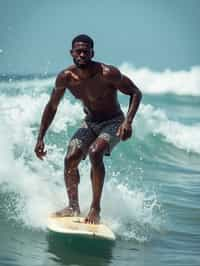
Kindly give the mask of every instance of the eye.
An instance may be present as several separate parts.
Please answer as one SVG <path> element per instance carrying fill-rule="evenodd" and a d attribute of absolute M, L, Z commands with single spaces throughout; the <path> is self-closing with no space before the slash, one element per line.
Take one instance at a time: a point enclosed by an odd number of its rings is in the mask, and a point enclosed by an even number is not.
<path fill-rule="evenodd" d="M 88 54 L 88 51 L 87 50 L 83 50 L 81 51 L 85 54 Z"/>

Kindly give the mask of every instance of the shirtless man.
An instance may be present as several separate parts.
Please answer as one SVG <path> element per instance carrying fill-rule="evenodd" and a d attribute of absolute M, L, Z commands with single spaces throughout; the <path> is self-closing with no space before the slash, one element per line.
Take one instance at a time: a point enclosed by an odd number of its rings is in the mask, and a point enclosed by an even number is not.
<path fill-rule="evenodd" d="M 50 99 L 45 108 L 42 117 L 41 124 L 35 150 L 37 157 L 42 160 L 46 153 L 43 139 L 56 113 L 58 105 L 66 90 L 70 91 L 74 96 L 82 102 L 85 115 L 84 123 L 76 132 L 71 139 L 68 146 L 68 150 L 64 162 L 64 177 L 69 201 L 69 205 L 63 209 L 55 213 L 56 216 L 71 216 L 80 214 L 80 210 L 78 196 L 78 186 L 80 178 L 78 168 L 79 163 L 88 153 L 91 164 L 91 179 L 93 195 L 92 201 L 89 212 L 85 219 L 85 223 L 99 223 L 100 215 L 100 203 L 105 173 L 105 169 L 103 159 L 103 155 L 110 155 L 113 147 L 121 140 L 126 140 L 132 136 L 132 122 L 138 108 L 142 95 L 140 91 L 132 81 L 124 75 L 115 67 L 91 60 L 94 56 L 93 41 L 88 35 L 79 35 L 73 39 L 71 54 L 74 64 L 58 74 Z M 130 96 L 128 113 L 125 117 L 120 107 L 117 97 L 118 90 L 125 94 Z"/>

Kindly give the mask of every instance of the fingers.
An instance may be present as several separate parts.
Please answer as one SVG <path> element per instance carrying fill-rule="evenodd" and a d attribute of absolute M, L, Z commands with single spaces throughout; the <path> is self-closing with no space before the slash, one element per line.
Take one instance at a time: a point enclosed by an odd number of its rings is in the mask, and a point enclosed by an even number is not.
<path fill-rule="evenodd" d="M 38 151 L 40 152 L 36 152 L 37 157 L 41 160 L 45 159 L 42 157 L 46 156 L 47 152 L 48 151 Z"/>
<path fill-rule="evenodd" d="M 120 135 L 121 139 L 122 141 L 123 139 L 123 141 L 127 139 L 128 137 L 128 130 L 127 132 L 126 128 L 123 128 L 122 132 L 121 133 L 121 137 Z"/>
<path fill-rule="evenodd" d="M 119 127 L 117 131 L 116 136 L 120 137 L 121 133 L 121 127 Z"/>
<path fill-rule="evenodd" d="M 124 141 L 131 137 L 132 133 L 132 129 L 131 128 L 121 127 L 120 127 L 117 132 L 116 134 L 119 138 L 120 136 L 120 140 Z"/>
<path fill-rule="evenodd" d="M 46 155 L 47 151 L 44 151 L 44 143 L 40 143 L 42 142 L 36 144 L 35 152 L 37 157 L 41 160 L 43 160 L 43 157 Z"/>

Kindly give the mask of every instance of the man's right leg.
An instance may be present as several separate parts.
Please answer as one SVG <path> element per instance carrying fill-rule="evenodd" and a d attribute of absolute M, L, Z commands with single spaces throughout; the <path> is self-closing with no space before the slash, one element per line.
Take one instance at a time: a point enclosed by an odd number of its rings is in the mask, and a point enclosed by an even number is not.
<path fill-rule="evenodd" d="M 58 216 L 75 216 L 80 214 L 80 209 L 78 195 L 78 185 L 80 181 L 79 171 L 78 170 L 78 166 L 80 162 L 84 155 L 81 149 L 74 146 L 73 148 L 69 146 L 67 154 L 64 161 L 64 178 L 68 197 L 69 205 L 63 209 L 55 213 L 57 217 Z"/>
<path fill-rule="evenodd" d="M 78 196 L 78 185 L 80 181 L 79 171 L 78 170 L 78 166 L 81 160 L 84 159 L 87 154 L 89 147 L 96 137 L 92 131 L 87 125 L 88 124 L 84 123 L 81 128 L 78 129 L 73 136 L 69 143 L 68 148 L 67 154 L 65 158 L 64 169 L 64 176 L 69 202 L 69 206 L 55 213 L 56 216 L 72 216 L 78 214 L 80 214 L 80 210 Z"/>
<path fill-rule="evenodd" d="M 80 214 L 80 209 L 78 195 L 78 186 L 80 182 L 80 177 L 79 173 L 78 166 L 83 157 L 84 156 L 82 151 L 80 148 L 76 148 L 72 153 L 69 152 L 66 157 L 65 160 L 65 166 L 64 173 L 65 183 L 67 191 L 69 202 L 69 208 L 72 209 L 74 215 L 79 214 Z"/>

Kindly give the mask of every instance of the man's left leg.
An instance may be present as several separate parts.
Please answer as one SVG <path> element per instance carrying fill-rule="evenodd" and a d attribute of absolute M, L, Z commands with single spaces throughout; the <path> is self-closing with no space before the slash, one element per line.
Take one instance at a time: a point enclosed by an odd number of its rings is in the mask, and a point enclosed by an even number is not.
<path fill-rule="evenodd" d="M 91 146 L 89 150 L 89 155 L 91 163 L 91 177 L 93 196 L 92 203 L 90 209 L 90 210 L 85 220 L 86 223 L 99 223 L 100 217 L 100 203 L 102 192 L 104 182 L 105 172 L 105 167 L 103 161 L 103 157 L 105 152 L 108 148 L 109 144 L 105 139 L 101 138 L 97 138 L 96 140 Z"/>

